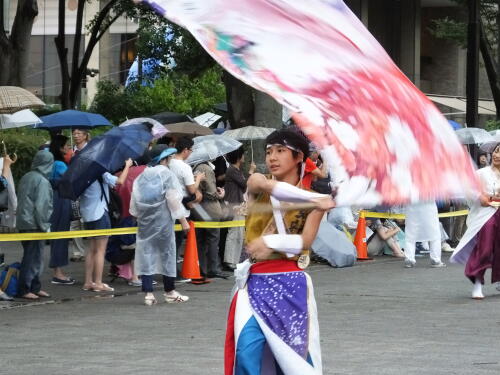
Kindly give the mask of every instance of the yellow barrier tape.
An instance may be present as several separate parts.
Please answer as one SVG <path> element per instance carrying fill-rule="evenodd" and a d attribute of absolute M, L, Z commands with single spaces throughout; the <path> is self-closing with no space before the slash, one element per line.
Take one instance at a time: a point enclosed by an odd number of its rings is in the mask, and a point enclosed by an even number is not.
<path fill-rule="evenodd" d="M 91 237 L 106 236 L 130 234 L 137 234 L 137 227 L 127 227 L 125 228 L 118 228 L 98 230 L 65 231 L 59 232 L 47 232 L 45 233 L 41 232 L 31 233 L 12 233 L 0 234 L 0 242 L 5 241 L 45 240 L 60 239 L 66 239 L 84 237 Z M 195 228 L 221 228 L 240 227 L 245 226 L 245 220 L 235 220 L 237 221 L 214 222 L 194 222 Z M 174 226 L 174 230 L 180 231 L 182 226 L 178 224 Z"/>
<path fill-rule="evenodd" d="M 372 218 L 395 219 L 405 219 L 405 215 L 403 214 L 382 213 L 376 212 L 364 211 L 360 211 L 360 216 L 363 214 L 365 218 Z M 458 211 L 455 211 L 443 213 L 438 214 L 438 217 L 443 218 L 451 217 L 468 215 L 469 211 L 467 210 L 462 210 Z"/>
<path fill-rule="evenodd" d="M 10 233 L 0 234 L 0 242 L 13 241 L 38 240 L 69 239 L 83 237 L 91 237 L 133 234 L 137 234 L 137 227 L 127 227 L 125 228 L 118 228 L 99 230 L 64 231 L 63 232 L 31 233 Z M 236 221 L 214 222 L 194 222 L 195 228 L 207 228 L 211 229 L 222 228 L 241 227 L 245 226 L 245 220 L 234 220 Z M 363 216 L 367 218 L 400 219 L 405 219 L 405 214 L 396 214 L 365 211 L 360 211 L 360 217 Z M 469 210 L 456 211 L 438 214 L 438 216 L 442 218 L 467 215 Z M 181 226 L 178 223 L 174 228 L 176 232 L 181 230 Z"/>

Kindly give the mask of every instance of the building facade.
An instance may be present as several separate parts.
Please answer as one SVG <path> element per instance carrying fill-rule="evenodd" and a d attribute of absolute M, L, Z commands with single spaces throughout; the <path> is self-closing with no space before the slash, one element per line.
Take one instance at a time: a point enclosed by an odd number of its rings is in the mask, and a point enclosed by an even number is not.
<path fill-rule="evenodd" d="M 447 16 L 465 19 L 466 14 L 451 0 L 346 0 L 346 3 L 368 28 L 408 78 L 426 93 L 455 96 L 465 96 L 466 51 L 451 42 L 437 39 L 428 32 L 433 20 Z M 48 103 L 55 103 L 60 92 L 61 82 L 59 63 L 54 42 L 58 25 L 58 0 L 38 0 L 39 14 L 33 27 L 31 49 L 31 57 L 27 83 L 29 89 L 39 95 Z M 96 81 L 106 79 L 123 84 L 136 54 L 135 47 L 137 24 L 129 19 L 122 18 L 114 23 L 95 49 L 88 67 L 92 69 L 98 69 L 99 73 L 88 81 L 82 98 L 88 104 L 95 93 Z M 71 48 L 74 35 L 77 0 L 67 0 L 66 21 L 67 44 Z M 491 98 L 491 93 L 484 71 L 481 67 L 480 80 L 480 98 Z M 98 0 L 86 4 L 85 23 L 91 20 L 100 7 Z M 9 0 L 10 22 L 12 22 L 17 4 L 17 0 Z"/>

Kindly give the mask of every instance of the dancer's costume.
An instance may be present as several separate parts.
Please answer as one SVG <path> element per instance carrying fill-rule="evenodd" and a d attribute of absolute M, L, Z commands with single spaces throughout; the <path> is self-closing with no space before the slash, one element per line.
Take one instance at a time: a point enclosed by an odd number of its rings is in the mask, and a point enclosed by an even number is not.
<path fill-rule="evenodd" d="M 467 220 L 467 229 L 451 257 L 451 262 L 465 264 L 465 275 L 473 282 L 477 280 L 484 284 L 484 273 L 487 268 L 492 268 L 492 283 L 500 281 L 500 209 L 489 206 L 483 207 L 478 200 L 471 203 L 469 214 Z M 477 172 L 483 185 L 483 189 L 486 194 L 493 195 L 500 189 L 500 178 L 490 166 L 477 170 Z"/>
<path fill-rule="evenodd" d="M 322 368 L 316 304 L 311 279 L 302 269 L 308 266 L 309 252 L 298 250 L 293 254 L 275 250 L 268 259 L 254 263 L 248 260 L 238 265 L 236 276 L 236 286 L 230 306 L 227 328 L 225 352 L 225 375 L 250 375 L 273 374 L 298 375 L 322 374 Z M 277 209 L 279 202 L 268 194 L 261 193 L 254 202 L 261 204 L 272 204 L 275 213 L 251 213 L 247 216 L 245 241 L 247 244 L 260 236 L 285 232 L 289 235 L 298 235 L 302 233 L 309 211 L 305 210 L 287 211 L 283 214 Z M 293 242 L 292 238 L 297 236 L 287 236 Z M 278 247 L 267 245 L 274 249 Z M 290 250 L 285 243 L 286 250 Z"/>

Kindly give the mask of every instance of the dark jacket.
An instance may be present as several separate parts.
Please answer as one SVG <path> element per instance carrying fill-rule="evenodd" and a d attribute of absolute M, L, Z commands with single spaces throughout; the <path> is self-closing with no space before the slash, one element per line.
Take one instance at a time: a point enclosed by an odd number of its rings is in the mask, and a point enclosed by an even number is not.
<path fill-rule="evenodd" d="M 226 172 L 224 190 L 225 188 L 225 200 L 232 205 L 240 205 L 243 201 L 243 196 L 247 188 L 247 181 L 240 169 L 238 169 L 231 165 L 228 168 Z"/>
<path fill-rule="evenodd" d="M 53 196 L 52 187 L 49 179 L 52 173 L 54 160 L 52 153 L 45 151 L 38 151 L 35 155 L 32 163 L 31 170 L 21 178 L 18 188 L 17 227 L 20 230 L 40 231 L 45 232 L 49 231 L 50 227 L 50 219 L 53 209 Z"/>

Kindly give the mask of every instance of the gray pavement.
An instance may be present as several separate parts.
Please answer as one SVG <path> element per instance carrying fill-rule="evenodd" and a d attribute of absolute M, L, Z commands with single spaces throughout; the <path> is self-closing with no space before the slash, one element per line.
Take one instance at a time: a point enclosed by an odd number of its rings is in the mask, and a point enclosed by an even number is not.
<path fill-rule="evenodd" d="M 427 258 L 419 258 L 417 268 L 404 270 L 401 261 L 382 256 L 373 262 L 359 264 L 351 268 L 337 269 L 317 264 L 308 269 L 314 283 L 320 321 L 324 374 L 500 374 L 500 295 L 490 284 L 485 288 L 486 298 L 483 302 L 470 299 L 470 285 L 463 275 L 463 267 L 451 266 L 445 269 L 430 269 Z M 80 290 L 83 271 L 83 263 L 71 263 L 67 270 L 81 282 L 74 286 L 58 286 L 49 284 L 50 273 L 47 269 L 44 274 L 44 289 L 50 292 L 53 298 L 40 304 L 0 303 L 0 374 L 194 374 L 223 374 L 223 349 L 226 312 L 232 281 L 219 280 L 203 286 L 179 285 L 178 289 L 192 298 L 187 304 L 173 305 L 161 303 L 152 307 L 142 306 L 143 297 L 136 288 L 128 286 L 122 281 L 115 282 L 115 295 L 98 295 Z M 7 263 L 20 259 L 21 245 L 3 243 Z"/>

